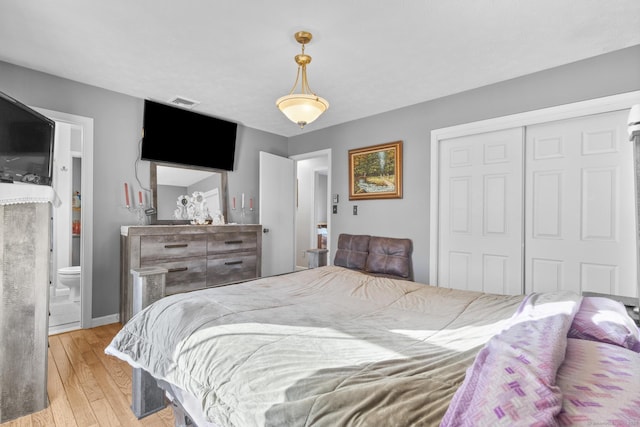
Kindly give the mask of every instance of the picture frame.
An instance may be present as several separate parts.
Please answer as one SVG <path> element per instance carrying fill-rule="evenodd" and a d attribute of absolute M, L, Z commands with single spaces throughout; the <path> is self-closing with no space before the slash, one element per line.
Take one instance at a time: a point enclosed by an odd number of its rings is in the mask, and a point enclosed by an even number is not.
<path fill-rule="evenodd" d="M 402 198 L 402 140 L 349 150 L 348 154 L 349 160 L 349 200 L 380 199 Z"/>

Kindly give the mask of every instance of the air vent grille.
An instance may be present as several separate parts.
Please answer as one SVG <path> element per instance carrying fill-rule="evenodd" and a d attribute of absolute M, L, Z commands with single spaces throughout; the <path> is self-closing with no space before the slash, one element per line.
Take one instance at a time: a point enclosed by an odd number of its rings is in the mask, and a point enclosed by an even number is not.
<path fill-rule="evenodd" d="M 177 96 L 170 100 L 169 99 L 169 103 L 180 107 L 190 109 L 201 103 L 198 101 L 193 100 L 183 97 Z"/>

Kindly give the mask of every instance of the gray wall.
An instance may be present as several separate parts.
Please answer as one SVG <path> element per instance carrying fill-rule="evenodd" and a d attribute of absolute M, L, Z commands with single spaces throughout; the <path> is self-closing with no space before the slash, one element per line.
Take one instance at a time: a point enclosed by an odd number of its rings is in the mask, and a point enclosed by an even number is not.
<path fill-rule="evenodd" d="M 128 182 L 138 188 L 135 175 L 135 164 L 138 154 L 138 144 L 141 137 L 143 113 L 143 100 L 6 63 L 0 61 L 0 90 L 28 105 L 66 113 L 94 118 L 94 189 L 83 188 L 83 192 L 93 191 L 94 199 L 93 272 L 92 295 L 92 318 L 98 318 L 119 312 L 119 242 L 120 226 L 136 224 L 136 217 L 123 208 L 123 183 Z M 286 138 L 239 126 L 235 170 L 227 175 L 230 194 L 243 192 L 257 195 L 258 183 L 258 154 L 260 150 L 282 155 L 287 153 Z M 149 162 L 140 161 L 138 174 L 143 186 L 149 187 Z"/>
<path fill-rule="evenodd" d="M 245 223 L 258 223 L 259 202 L 258 198 L 259 190 L 259 152 L 263 151 L 282 156 L 287 156 L 287 149 L 286 138 L 246 127 L 238 127 L 238 139 L 236 147 L 236 157 L 235 170 L 228 174 L 228 199 L 236 197 L 237 211 L 231 211 L 231 203 L 228 204 L 229 217 L 226 221 L 240 223 L 240 194 L 245 193 L 245 206 L 248 207 L 250 197 L 254 200 L 254 211 L 246 210 Z"/>
<path fill-rule="evenodd" d="M 339 212 L 332 217 L 331 239 L 334 253 L 338 234 L 343 232 L 372 234 L 395 237 L 412 237 L 414 244 L 415 279 L 422 282 L 428 281 L 429 237 L 429 171 L 430 157 L 429 140 L 431 130 L 464 123 L 640 89 L 640 45 L 630 48 L 549 70 L 295 137 L 288 139 L 278 136 L 239 125 L 235 172 L 229 173 L 228 185 L 229 199 L 234 196 L 239 200 L 241 192 L 255 200 L 253 222 L 259 210 L 258 189 L 259 150 L 281 155 L 295 155 L 328 148 L 332 148 L 332 194 L 340 194 Z M 142 125 L 143 100 L 49 75 L 0 61 L 0 90 L 29 105 L 94 118 L 94 177 L 93 318 L 118 313 L 119 293 L 119 229 L 121 225 L 134 224 L 136 219 L 122 207 L 122 182 L 136 183 L 135 166 Z M 404 199 L 359 201 L 355 203 L 348 200 L 347 151 L 351 149 L 396 140 L 404 140 Z M 143 185 L 148 186 L 149 169 L 148 162 L 141 161 L 138 173 Z M 359 205 L 358 217 L 351 214 L 353 204 Z M 232 213 L 228 221 L 239 221 Z"/>
<path fill-rule="evenodd" d="M 640 45 L 597 57 L 401 109 L 298 136 L 289 139 L 289 154 L 294 155 L 328 148 L 332 149 L 332 183 L 331 194 L 339 194 L 338 214 L 333 215 L 331 225 L 331 253 L 335 253 L 339 233 L 366 234 L 412 238 L 414 245 L 414 265 L 416 281 L 428 283 L 429 265 L 430 132 L 435 129 L 626 92 L 640 90 Z M 403 199 L 348 201 L 348 149 L 403 140 Z M 352 216 L 352 205 L 358 205 L 358 216 Z"/>

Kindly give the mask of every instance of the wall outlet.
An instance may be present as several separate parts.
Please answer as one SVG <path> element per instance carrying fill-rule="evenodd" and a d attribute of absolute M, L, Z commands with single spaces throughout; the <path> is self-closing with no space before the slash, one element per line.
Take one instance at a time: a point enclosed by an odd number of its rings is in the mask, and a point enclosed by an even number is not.
<path fill-rule="evenodd" d="M 332 209 L 333 214 L 337 214 L 338 212 L 338 207 L 337 205 L 333 205 L 333 211 Z"/>
<path fill-rule="evenodd" d="M 353 215 L 358 215 L 358 207 L 359 206 L 355 205 L 353 207 Z"/>

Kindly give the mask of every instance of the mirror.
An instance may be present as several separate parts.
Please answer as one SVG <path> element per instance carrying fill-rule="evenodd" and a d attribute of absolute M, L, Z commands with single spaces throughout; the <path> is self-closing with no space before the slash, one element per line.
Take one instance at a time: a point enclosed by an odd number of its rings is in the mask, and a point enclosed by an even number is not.
<path fill-rule="evenodd" d="M 189 220 L 177 220 L 174 215 L 177 205 L 177 200 L 180 195 L 190 195 L 195 191 L 200 191 L 204 193 L 210 213 L 214 215 L 219 209 L 228 222 L 227 207 L 227 176 L 226 171 L 222 171 L 170 164 L 151 162 L 150 167 L 150 183 L 152 194 L 152 205 L 156 210 L 156 214 L 151 217 L 151 224 L 187 224 Z"/>

